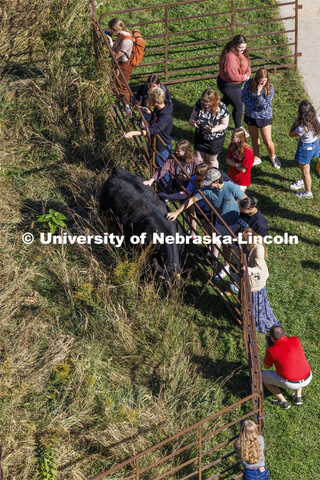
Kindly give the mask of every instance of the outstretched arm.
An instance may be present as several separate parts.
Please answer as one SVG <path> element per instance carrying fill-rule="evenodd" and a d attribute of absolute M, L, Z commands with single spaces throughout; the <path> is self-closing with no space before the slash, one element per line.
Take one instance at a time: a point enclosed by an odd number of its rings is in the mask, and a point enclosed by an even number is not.
<path fill-rule="evenodd" d="M 194 196 L 190 198 L 189 199 L 175 211 L 173 212 L 169 212 L 166 217 L 168 220 L 175 221 L 178 216 L 178 215 L 190 207 L 199 200 L 196 196 Z"/>

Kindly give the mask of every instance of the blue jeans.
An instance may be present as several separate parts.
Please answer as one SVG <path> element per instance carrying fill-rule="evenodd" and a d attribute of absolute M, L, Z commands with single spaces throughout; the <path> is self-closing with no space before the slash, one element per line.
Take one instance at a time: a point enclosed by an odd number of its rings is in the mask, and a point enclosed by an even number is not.
<path fill-rule="evenodd" d="M 295 155 L 295 159 L 296 161 L 297 159 L 300 164 L 309 164 L 313 158 L 318 158 L 319 156 L 319 139 L 317 139 L 313 142 L 309 143 L 305 143 L 300 140 L 299 139 L 297 150 Z"/>
<path fill-rule="evenodd" d="M 155 157 L 155 162 L 157 166 L 157 167 L 161 167 L 165 161 L 169 158 L 170 154 L 172 153 L 171 144 L 167 145 L 167 149 L 163 150 L 160 154 L 160 155 L 156 154 Z M 168 171 L 161 179 L 159 182 L 166 193 L 171 193 L 169 192 L 170 180 L 170 174 Z"/>
<path fill-rule="evenodd" d="M 244 468 L 243 475 L 243 480 L 255 480 L 259 479 L 260 480 L 270 480 L 270 478 L 268 470 L 266 466 L 256 469 L 254 469 Z M 262 472 L 261 469 L 265 469 Z"/>

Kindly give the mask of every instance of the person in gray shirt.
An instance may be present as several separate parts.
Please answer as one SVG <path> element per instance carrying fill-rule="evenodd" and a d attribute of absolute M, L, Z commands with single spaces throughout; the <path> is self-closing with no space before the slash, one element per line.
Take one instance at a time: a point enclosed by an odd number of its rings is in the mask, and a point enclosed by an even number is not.
<path fill-rule="evenodd" d="M 264 448 L 264 440 L 263 436 L 258 434 L 258 430 L 256 424 L 250 420 L 246 420 L 241 424 L 240 435 L 234 443 L 234 447 L 237 455 L 241 461 L 243 466 L 243 480 L 251 480 L 255 479 L 264 480 L 270 480 L 268 469 L 265 465 Z"/>
<path fill-rule="evenodd" d="M 299 167 L 303 176 L 290 185 L 290 189 L 295 190 L 305 189 L 304 191 L 296 193 L 297 197 L 302 199 L 307 198 L 312 198 L 311 186 L 310 163 L 313 158 L 319 158 L 320 119 L 311 103 L 305 99 L 299 105 L 298 116 L 294 121 L 290 129 L 289 134 L 290 137 L 294 137 L 299 136 L 299 140 L 295 158 L 299 163 Z"/>

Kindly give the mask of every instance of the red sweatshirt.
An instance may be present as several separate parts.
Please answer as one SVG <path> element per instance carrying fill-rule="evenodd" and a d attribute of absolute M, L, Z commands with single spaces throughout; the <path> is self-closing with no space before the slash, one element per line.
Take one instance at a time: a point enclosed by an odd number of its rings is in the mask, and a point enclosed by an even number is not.
<path fill-rule="evenodd" d="M 225 54 L 222 58 L 220 62 L 219 69 L 219 74 L 222 79 L 226 82 L 231 83 L 240 83 L 245 81 L 245 75 L 251 76 L 250 61 L 242 54 L 237 55 L 231 51 Z M 241 64 L 239 63 L 241 58 Z"/>
<path fill-rule="evenodd" d="M 232 143 L 230 143 L 228 149 L 227 154 L 227 158 L 232 160 L 236 162 L 238 166 L 246 169 L 246 172 L 240 172 L 237 168 L 230 166 L 228 170 L 228 175 L 232 181 L 238 185 L 245 186 L 249 186 L 251 182 L 251 171 L 253 164 L 254 160 L 254 156 L 252 151 L 250 147 L 245 147 L 243 154 L 243 158 L 244 159 L 240 160 L 238 151 L 232 152 L 231 147 Z"/>

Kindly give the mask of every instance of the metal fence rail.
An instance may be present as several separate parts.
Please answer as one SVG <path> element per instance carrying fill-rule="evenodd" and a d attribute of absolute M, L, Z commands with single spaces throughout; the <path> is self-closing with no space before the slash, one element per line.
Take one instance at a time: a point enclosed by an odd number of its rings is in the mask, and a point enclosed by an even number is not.
<path fill-rule="evenodd" d="M 239 470 L 240 462 L 236 457 L 233 445 L 234 440 L 239 436 L 239 425 L 242 420 L 263 416 L 263 395 L 256 393 L 252 394 L 164 440 L 91 479 L 92 480 L 100 480 L 110 478 L 120 478 L 114 476 L 118 472 L 123 480 L 143 479 L 158 480 L 164 478 L 179 478 L 185 480 L 192 478 L 200 479 L 204 478 L 208 480 L 220 477 L 230 471 L 234 480 L 243 476 L 234 469 Z M 242 415 L 238 415 L 243 408 Z M 182 475 L 177 477 L 173 474 Z"/>
<path fill-rule="evenodd" d="M 240 462 L 232 463 L 233 450 L 225 453 L 228 446 L 238 435 L 225 438 L 216 444 L 208 445 L 204 443 L 222 432 L 229 431 L 243 419 L 253 416 L 261 433 L 264 422 L 262 379 L 253 311 L 251 293 L 247 271 L 247 261 L 242 249 L 233 249 L 233 254 L 238 260 L 238 267 L 231 267 L 240 278 L 241 302 L 235 294 L 228 295 L 221 286 L 214 281 L 214 266 L 212 260 L 196 245 L 190 244 L 189 249 L 189 257 L 202 273 L 206 280 L 218 294 L 229 311 L 242 327 L 249 372 L 251 395 L 220 411 L 131 458 L 94 478 L 96 480 L 109 477 L 124 468 L 121 478 L 126 480 L 137 479 L 156 479 L 169 478 L 181 471 L 180 480 L 194 478 L 210 480 L 232 471 Z M 105 35 L 101 20 L 106 14 L 98 21 L 93 0 L 91 0 L 92 8 L 93 30 L 96 58 L 109 84 L 109 115 L 114 125 L 123 132 L 134 129 L 144 120 L 144 116 L 129 87 L 131 115 L 127 115 L 121 95 L 120 79 L 122 72 L 118 69 L 116 60 Z M 156 149 L 155 142 L 152 142 L 146 125 L 147 137 L 133 137 L 134 146 L 129 155 L 132 170 L 145 177 L 153 174 L 156 167 L 155 161 Z M 252 410 L 222 425 L 216 426 L 208 431 L 202 430 L 213 420 L 222 419 L 226 412 L 235 411 L 249 401 L 252 403 Z M 190 218 L 184 215 L 182 221 L 178 219 L 183 231 L 190 227 Z M 185 443 L 180 439 L 193 432 L 197 432 L 197 438 Z M 206 2 L 209 0 L 187 0 L 183 2 L 175 2 L 176 5 Z M 224 225 L 228 227 L 207 199 L 203 196 L 207 204 Z M 232 9 L 232 27 L 239 25 L 234 22 L 234 14 L 248 9 Z M 158 458 L 148 463 L 147 456 L 157 451 Z M 208 472 L 221 464 L 221 470 L 208 477 Z M 126 10 L 132 12 L 155 8 L 154 6 Z M 171 154 L 175 161 L 186 175 L 190 178 L 177 158 Z M 220 449 L 224 449 L 219 457 L 211 458 L 210 456 Z M 282 5 L 294 4 L 297 12 L 299 7 L 297 1 L 283 3 Z M 217 232 L 213 223 L 208 221 L 208 229 Z M 199 230 L 204 234 L 208 233 L 197 220 Z M 273 60 L 290 57 L 291 55 L 270 58 Z M 176 83 L 189 80 L 170 80 L 168 83 Z M 270 46 L 261 46 L 254 49 L 266 50 Z M 173 441 L 177 443 L 170 447 L 172 451 L 165 450 Z M 278 63 L 267 68 L 281 68 Z M 156 468 L 162 470 L 157 473 L 149 473 Z M 284 43 L 276 46 L 285 47 L 292 44 Z M 165 471 L 163 469 L 166 462 L 171 462 Z M 154 24 L 158 21 L 144 22 L 142 24 Z M 107 12 L 113 15 L 123 11 Z M 293 65 L 281 63 L 281 67 Z M 169 4 L 162 4 L 159 6 L 165 8 Z M 240 474 L 231 478 L 241 478 Z M 298 55 L 296 43 L 296 52 L 295 61 Z M 169 63 L 167 56 L 166 71 Z M 230 236 L 235 236 L 230 229 Z M 270 5 L 274 8 L 280 4 Z M 184 61 L 180 58 L 173 61 Z M 254 9 L 267 8 L 263 6 Z M 222 248 L 219 253 L 223 256 Z M 178 465 L 174 464 L 179 460 Z"/>
<path fill-rule="evenodd" d="M 233 37 L 235 32 L 242 33 L 244 29 L 248 40 L 253 40 L 261 39 L 265 44 L 255 46 L 250 44 L 249 51 L 253 53 L 268 49 L 268 55 L 251 59 L 254 71 L 261 66 L 275 70 L 279 68 L 297 67 L 297 58 L 302 55 L 298 50 L 298 10 L 303 7 L 296 0 L 262 5 L 257 7 L 236 8 L 236 0 L 230 0 L 230 10 L 218 11 L 218 3 L 211 0 L 185 0 L 185 1 L 162 3 L 156 5 L 104 12 L 97 21 L 102 29 L 113 16 L 120 14 L 128 19 L 127 26 L 132 27 L 138 27 L 151 32 L 144 35 L 147 45 L 145 60 L 139 67 L 140 73 L 132 75 L 132 79 L 142 79 L 147 77 L 151 74 L 156 74 L 164 78 L 164 83 L 169 84 L 214 78 L 218 76 L 218 62 L 220 53 L 225 43 Z M 212 5 L 212 11 L 203 14 L 182 16 L 177 16 L 176 10 L 187 5 Z M 206 55 L 172 56 L 177 49 L 190 50 L 202 45 L 208 48 L 219 46 L 219 53 L 213 50 Z M 192 26 L 192 20 L 210 18 L 216 24 L 201 28 L 185 28 L 189 21 Z M 253 11 L 268 11 L 268 18 L 251 21 L 243 21 L 243 16 Z M 197 63 L 186 69 L 170 69 L 171 65 L 181 62 L 190 62 L 211 59 L 211 63 L 205 65 Z M 247 32 L 251 26 L 263 26 L 274 22 L 276 30 L 256 33 Z M 272 36 L 294 33 L 294 42 L 273 43 Z M 278 13 L 279 6 L 293 6 L 293 15 L 281 18 Z M 279 24 L 283 20 L 293 20 L 294 28 L 287 30 L 282 29 Z M 141 14 L 148 10 L 150 16 L 157 15 L 156 20 L 141 21 Z M 213 33 L 226 31 L 222 38 L 208 38 L 208 33 Z M 289 53 L 282 51 L 286 47 L 294 47 L 294 51 Z M 201 69 L 208 74 L 200 77 L 196 74 Z M 149 45 L 153 40 L 157 40 L 157 45 Z M 160 59 L 154 58 L 155 54 L 160 55 Z M 184 22 L 184 30 L 179 26 Z M 217 23 L 221 17 L 223 23 Z M 198 33 L 196 40 L 192 37 Z M 173 41 L 180 38 L 177 44 Z M 184 43 L 180 40 L 185 37 Z M 159 67 L 154 71 L 155 66 Z M 238 16 L 242 21 L 238 21 Z M 134 18 L 135 23 L 131 23 Z"/>

